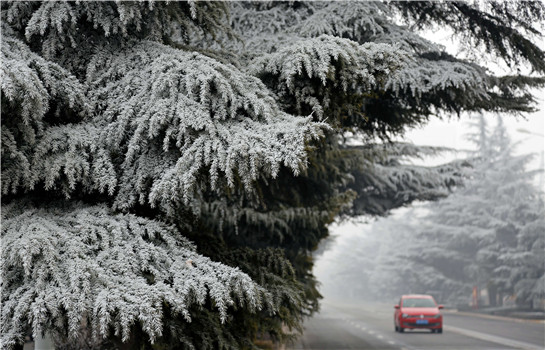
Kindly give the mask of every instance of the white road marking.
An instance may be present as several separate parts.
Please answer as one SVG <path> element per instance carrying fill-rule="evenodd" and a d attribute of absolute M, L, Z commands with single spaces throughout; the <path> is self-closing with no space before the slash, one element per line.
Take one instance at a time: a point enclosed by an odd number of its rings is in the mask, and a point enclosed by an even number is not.
<path fill-rule="evenodd" d="M 388 344 L 393 345 L 395 346 L 396 344 L 394 341 L 385 339 L 383 335 L 379 334 L 372 330 L 367 330 L 367 328 L 362 325 L 357 323 L 352 320 L 350 320 L 347 318 L 340 318 L 343 320 L 353 326 L 367 332 L 368 334 L 373 335 L 374 335 L 379 339 L 385 342 L 387 341 Z M 409 350 L 411 349 L 405 348 L 400 349 L 403 350 Z"/>
<path fill-rule="evenodd" d="M 478 339 L 491 342 L 508 346 L 520 349 L 529 350 L 543 350 L 540 346 L 524 342 L 517 341 L 505 338 L 483 333 L 473 331 L 451 326 L 446 326 L 442 327 L 447 331 L 450 331 Z"/>

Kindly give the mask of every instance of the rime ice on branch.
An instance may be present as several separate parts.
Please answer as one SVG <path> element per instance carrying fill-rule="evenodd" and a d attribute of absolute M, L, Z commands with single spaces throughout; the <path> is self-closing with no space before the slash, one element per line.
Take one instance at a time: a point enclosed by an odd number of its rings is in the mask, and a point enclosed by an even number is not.
<path fill-rule="evenodd" d="M 190 308 L 194 305 L 202 305 L 210 298 L 222 322 L 226 322 L 228 306 L 238 304 L 252 310 L 261 309 L 264 302 L 273 305 L 268 293 L 238 269 L 225 266 L 195 252 L 195 247 L 185 239 L 171 226 L 130 214 L 114 214 L 105 205 L 90 206 L 75 202 L 70 204 L 50 203 L 46 206 L 36 207 L 30 202 L 15 202 L 2 208 L 2 264 L 3 294 L 10 296 L 2 304 L 2 344 L 9 346 L 15 344 L 25 331 L 27 322 L 31 322 L 34 337 L 56 325 L 67 324 L 69 337 L 77 338 L 82 322 L 91 325 L 93 334 L 100 338 L 108 336 L 111 328 L 124 341 L 129 339 L 130 330 L 137 322 L 153 342 L 163 331 L 163 307 L 168 304 L 170 311 L 182 316 L 187 322 L 191 322 Z"/>

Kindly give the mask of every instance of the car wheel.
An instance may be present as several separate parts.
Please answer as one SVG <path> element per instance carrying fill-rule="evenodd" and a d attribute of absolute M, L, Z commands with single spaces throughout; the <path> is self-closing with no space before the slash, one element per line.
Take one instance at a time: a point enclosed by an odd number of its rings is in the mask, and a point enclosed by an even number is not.
<path fill-rule="evenodd" d="M 395 332 L 398 332 L 398 326 L 397 325 L 393 325 L 395 326 Z"/>
<path fill-rule="evenodd" d="M 440 329 L 437 329 L 437 333 L 442 333 L 443 332 L 442 328 L 438 328 Z"/>
<path fill-rule="evenodd" d="M 400 333 L 403 333 L 404 332 L 404 328 L 400 327 L 398 328 Z"/>

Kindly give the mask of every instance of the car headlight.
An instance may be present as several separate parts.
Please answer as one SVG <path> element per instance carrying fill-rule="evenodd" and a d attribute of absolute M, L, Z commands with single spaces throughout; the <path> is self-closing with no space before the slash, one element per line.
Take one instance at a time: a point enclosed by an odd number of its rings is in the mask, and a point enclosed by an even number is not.
<path fill-rule="evenodd" d="M 410 315 L 403 313 L 405 314 L 400 315 L 403 317 L 401 318 L 406 318 Z"/>

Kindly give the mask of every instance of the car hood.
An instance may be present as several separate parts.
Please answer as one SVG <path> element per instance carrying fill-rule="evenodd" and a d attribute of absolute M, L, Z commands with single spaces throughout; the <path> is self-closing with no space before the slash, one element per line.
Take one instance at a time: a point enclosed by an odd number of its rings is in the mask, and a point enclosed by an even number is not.
<path fill-rule="evenodd" d="M 401 307 L 401 312 L 406 314 L 413 315 L 435 315 L 439 313 L 439 309 L 436 307 L 427 307 L 423 308 L 413 307 L 403 307 L 402 309 Z"/>

